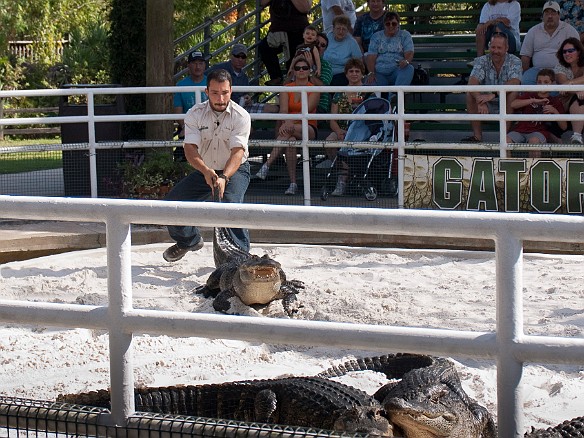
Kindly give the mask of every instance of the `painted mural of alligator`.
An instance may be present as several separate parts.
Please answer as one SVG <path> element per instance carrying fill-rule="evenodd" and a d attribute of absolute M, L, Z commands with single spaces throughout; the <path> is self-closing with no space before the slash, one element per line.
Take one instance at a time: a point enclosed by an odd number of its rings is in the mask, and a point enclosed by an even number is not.
<path fill-rule="evenodd" d="M 300 306 L 296 296 L 304 286 L 303 281 L 293 280 L 287 280 L 286 276 L 279 263 L 267 255 L 258 256 L 242 250 L 233 241 L 225 228 L 214 228 L 213 250 L 216 269 L 210 274 L 205 285 L 199 287 L 194 291 L 207 297 L 214 297 L 213 306 L 215 310 L 225 313 L 230 313 L 232 299 L 238 299 L 247 306 L 264 305 L 278 299 L 282 300 L 284 310 L 288 316 L 293 316 L 298 310 Z"/>

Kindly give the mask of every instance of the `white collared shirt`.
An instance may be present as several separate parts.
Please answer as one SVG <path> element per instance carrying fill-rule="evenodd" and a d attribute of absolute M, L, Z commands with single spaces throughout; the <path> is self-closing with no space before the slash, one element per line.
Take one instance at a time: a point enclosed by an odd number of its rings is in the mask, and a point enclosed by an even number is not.
<path fill-rule="evenodd" d="M 233 148 L 243 147 L 245 152 L 242 160 L 243 164 L 249 156 L 248 143 L 251 127 L 251 118 L 248 112 L 236 103 L 231 100 L 224 112 L 218 114 L 213 111 L 208 101 L 193 106 L 187 113 L 185 117 L 185 138 L 184 142 L 197 145 L 199 153 L 207 166 L 217 170 L 223 169 L 231 154 Z"/>

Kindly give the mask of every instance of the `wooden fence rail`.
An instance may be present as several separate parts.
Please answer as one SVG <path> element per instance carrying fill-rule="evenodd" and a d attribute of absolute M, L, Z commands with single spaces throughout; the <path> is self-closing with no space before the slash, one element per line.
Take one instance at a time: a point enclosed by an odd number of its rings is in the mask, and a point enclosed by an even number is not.
<path fill-rule="evenodd" d="M 7 128 L 0 124 L 0 140 L 4 140 L 4 135 L 35 135 L 44 134 L 48 135 L 60 133 L 60 125 L 56 126 L 51 126 L 45 127 L 36 125 L 23 128 L 13 127 Z M 58 113 L 59 107 L 20 108 L 4 108 L 2 101 L 0 98 L 0 119 L 18 114 L 37 114 L 48 115 L 51 113 Z"/>

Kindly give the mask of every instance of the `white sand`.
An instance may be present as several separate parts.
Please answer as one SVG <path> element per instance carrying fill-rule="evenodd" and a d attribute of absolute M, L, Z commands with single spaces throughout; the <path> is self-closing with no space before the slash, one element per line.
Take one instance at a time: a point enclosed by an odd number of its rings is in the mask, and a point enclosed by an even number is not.
<path fill-rule="evenodd" d="M 493 331 L 495 324 L 495 275 L 494 254 L 462 251 L 419 251 L 329 247 L 256 245 L 251 252 L 260 254 L 265 251 L 281 263 L 289 278 L 304 280 L 307 289 L 298 296 L 304 305 L 298 317 L 304 319 L 484 331 Z M 150 386 L 209 383 L 246 379 L 311 375 L 349 358 L 371 355 L 371 352 L 302 347 L 195 338 L 174 339 L 166 336 L 138 336 L 135 341 L 136 383 Z M 61 393 L 73 393 L 109 387 L 107 334 L 86 329 L 68 330 L 3 325 L 0 329 L 0 395 L 51 400 Z M 102 305 L 107 303 L 105 250 L 91 250 L 0 265 L 0 298 L 9 299 Z M 584 337 L 584 256 L 527 255 L 524 260 L 524 296 L 526 333 L 575 337 Z M 133 247 L 134 307 L 193 312 L 213 312 L 211 301 L 191 292 L 195 287 L 205 282 L 213 267 L 210 245 L 174 264 L 163 262 L 161 254 L 167 244 Z M 584 414 L 584 366 L 561 366 L 534 364 L 526 366 L 525 421 L 526 426 L 546 427 Z M 496 415 L 496 379 L 494 363 L 454 357 L 466 391 Z M 385 379 L 375 373 L 368 372 L 349 376 L 342 380 L 373 393 Z M 273 317 L 285 317 L 280 303 L 275 303 L 261 313 Z"/>

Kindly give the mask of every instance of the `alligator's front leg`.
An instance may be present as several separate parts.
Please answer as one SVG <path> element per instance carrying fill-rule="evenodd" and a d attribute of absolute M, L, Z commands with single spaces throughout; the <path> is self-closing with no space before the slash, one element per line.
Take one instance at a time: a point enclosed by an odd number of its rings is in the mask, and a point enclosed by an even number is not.
<path fill-rule="evenodd" d="M 227 313 L 231 307 L 230 299 L 237 296 L 233 288 L 222 291 L 218 293 L 213 301 L 213 307 L 216 311 L 228 314 Z"/>
<path fill-rule="evenodd" d="M 255 398 L 254 405 L 255 421 L 259 422 L 268 423 L 277 423 L 277 419 L 273 418 L 272 417 L 277 407 L 277 396 L 272 390 L 266 389 L 265 390 L 259 391 Z"/>

